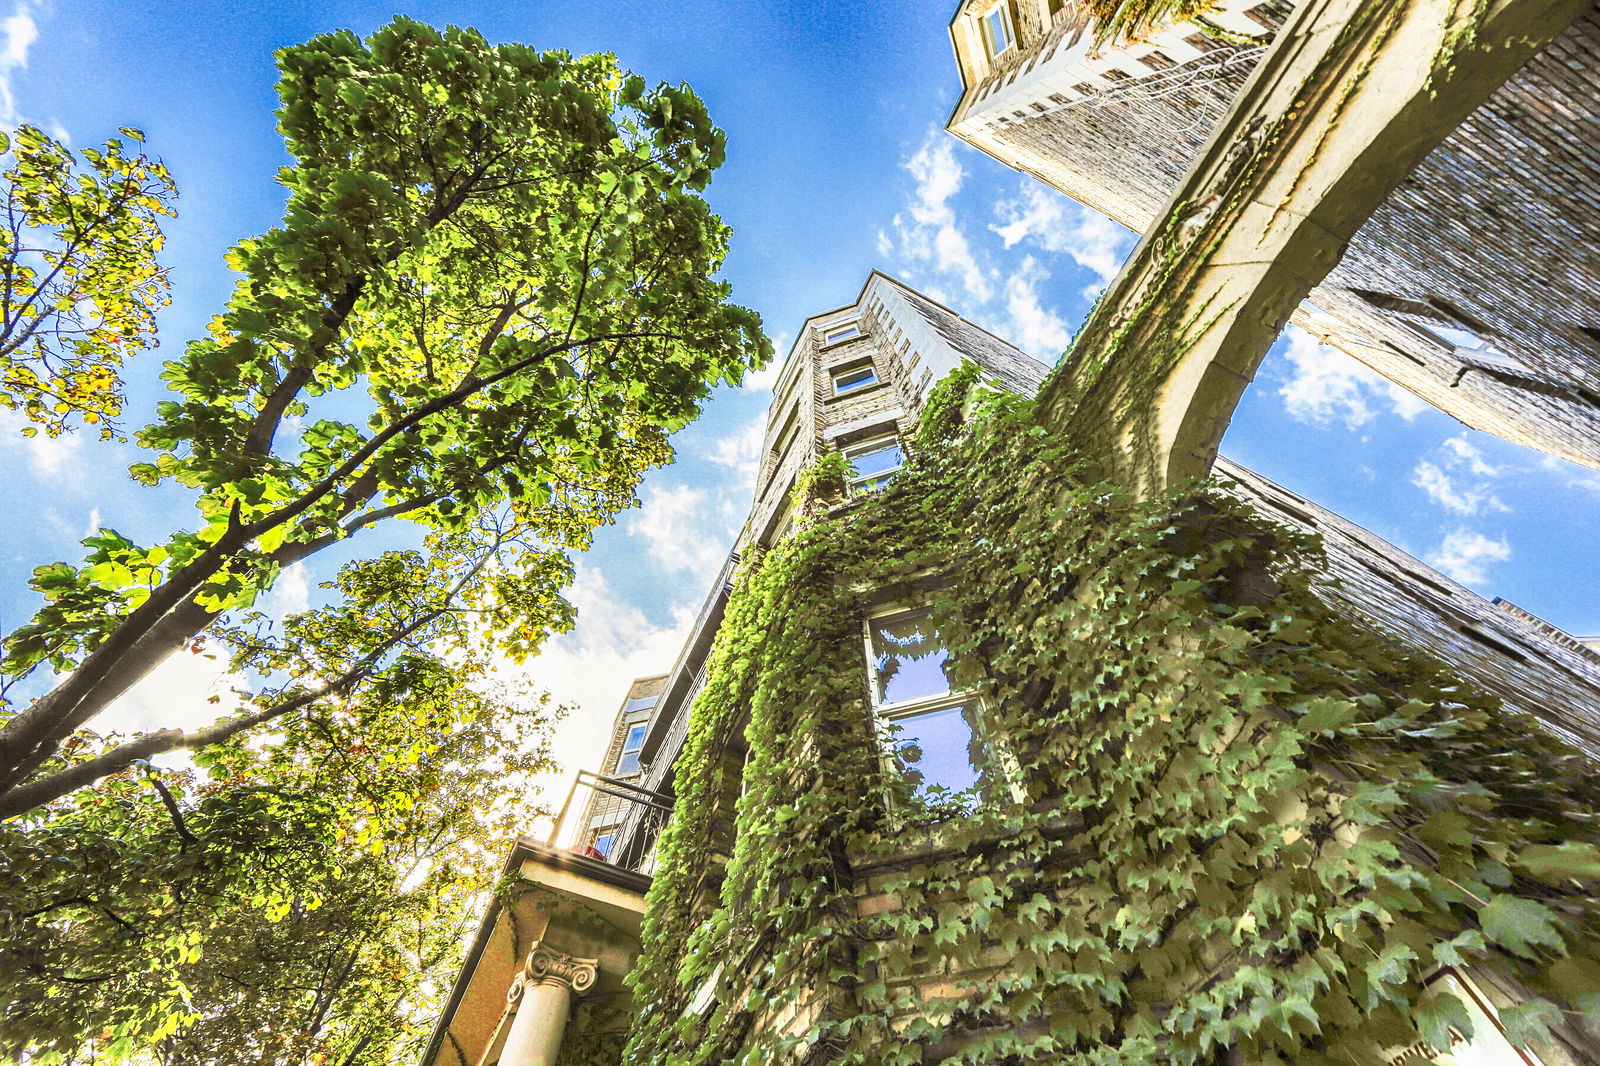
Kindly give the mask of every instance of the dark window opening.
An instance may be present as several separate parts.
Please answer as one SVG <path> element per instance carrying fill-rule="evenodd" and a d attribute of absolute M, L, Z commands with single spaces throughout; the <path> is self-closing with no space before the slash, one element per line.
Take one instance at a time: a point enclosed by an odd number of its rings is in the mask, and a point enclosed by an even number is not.
<path fill-rule="evenodd" d="M 1458 631 L 1475 641 L 1501 654 L 1518 662 L 1528 662 L 1527 656 L 1519 650 L 1471 625 L 1457 625 Z"/>

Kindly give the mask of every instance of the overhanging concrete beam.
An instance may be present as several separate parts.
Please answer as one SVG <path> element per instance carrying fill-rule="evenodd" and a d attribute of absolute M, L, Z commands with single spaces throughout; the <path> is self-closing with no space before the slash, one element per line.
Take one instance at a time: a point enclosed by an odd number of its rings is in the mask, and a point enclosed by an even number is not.
<path fill-rule="evenodd" d="M 1169 202 L 1162 221 L 1147 233 L 1043 393 L 1045 416 L 1115 479 L 1144 493 L 1208 472 L 1237 401 L 1293 310 L 1338 262 L 1348 241 L 1409 171 L 1532 55 L 1590 7 L 1591 0 L 1493 0 L 1481 11 L 1473 0 L 1307 0 L 1300 4 Z"/>

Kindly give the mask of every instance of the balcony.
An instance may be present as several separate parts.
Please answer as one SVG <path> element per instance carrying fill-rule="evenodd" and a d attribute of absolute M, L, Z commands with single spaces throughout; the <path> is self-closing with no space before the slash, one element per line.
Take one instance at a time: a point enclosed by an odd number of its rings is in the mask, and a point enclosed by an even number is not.
<path fill-rule="evenodd" d="M 546 844 L 550 846 L 634 872 L 648 874 L 653 864 L 655 841 L 672 813 L 671 798 L 640 785 L 583 770 L 578 773 Z"/>

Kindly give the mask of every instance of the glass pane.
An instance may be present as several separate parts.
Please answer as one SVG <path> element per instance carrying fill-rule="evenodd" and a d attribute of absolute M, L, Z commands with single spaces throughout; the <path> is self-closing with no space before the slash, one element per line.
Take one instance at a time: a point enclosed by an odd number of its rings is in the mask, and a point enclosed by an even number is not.
<path fill-rule="evenodd" d="M 949 657 L 929 622 L 926 609 L 872 619 L 870 623 L 876 678 L 876 700 L 880 705 L 944 693 L 951 688 L 946 672 Z"/>
<path fill-rule="evenodd" d="M 624 707 L 624 712 L 631 712 L 639 710 L 651 708 L 656 704 L 657 696 L 645 696 L 643 697 L 638 697 L 627 700 Z"/>
<path fill-rule="evenodd" d="M 849 371 L 840 375 L 835 379 L 836 393 L 842 393 L 871 384 L 875 383 L 876 379 L 875 371 L 869 367 Z"/>
<path fill-rule="evenodd" d="M 1430 322 L 1425 324 L 1424 328 L 1445 342 L 1457 348 L 1472 350 L 1485 347 L 1485 342 L 1475 334 L 1467 330 L 1435 322 Z"/>
<path fill-rule="evenodd" d="M 631 727 L 627 735 L 624 746 L 624 751 L 636 751 L 641 748 L 647 728 L 647 723 L 640 723 Z"/>
<path fill-rule="evenodd" d="M 637 751 L 631 751 L 623 754 L 619 759 L 615 773 L 620 776 L 630 775 L 638 772 L 640 765 L 639 755 Z"/>
<path fill-rule="evenodd" d="M 825 336 L 825 343 L 831 343 L 860 335 L 860 330 L 855 326 L 849 326 L 831 331 Z"/>
<path fill-rule="evenodd" d="M 867 478 L 893 471 L 902 465 L 903 457 L 898 443 L 890 443 L 871 450 L 858 453 L 850 453 L 848 457 L 855 469 L 858 477 Z"/>
<path fill-rule="evenodd" d="M 1003 10 L 998 7 L 986 17 L 987 31 L 991 53 L 997 56 L 1006 50 L 1010 43 L 1009 27 L 1006 21 Z"/>
<path fill-rule="evenodd" d="M 918 714 L 896 717 L 891 724 L 897 761 L 920 795 L 934 787 L 959 792 L 972 788 L 978 782 L 983 753 L 971 720 L 976 705 L 960 704 Z"/>
<path fill-rule="evenodd" d="M 615 832 L 608 830 L 597 836 L 592 846 L 599 853 L 601 857 L 608 857 L 610 851 L 615 839 Z"/>

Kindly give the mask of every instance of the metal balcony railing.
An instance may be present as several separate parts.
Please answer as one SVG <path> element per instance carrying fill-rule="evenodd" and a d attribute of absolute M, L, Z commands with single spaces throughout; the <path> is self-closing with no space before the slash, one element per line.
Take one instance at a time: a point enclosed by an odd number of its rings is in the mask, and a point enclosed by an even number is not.
<path fill-rule="evenodd" d="M 548 844 L 635 872 L 648 873 L 656 839 L 672 813 L 671 798 L 634 783 L 583 770 L 578 772 L 548 840 Z"/>

